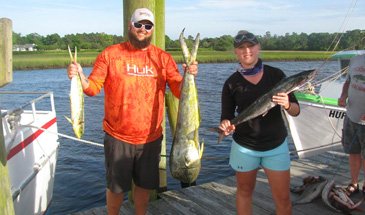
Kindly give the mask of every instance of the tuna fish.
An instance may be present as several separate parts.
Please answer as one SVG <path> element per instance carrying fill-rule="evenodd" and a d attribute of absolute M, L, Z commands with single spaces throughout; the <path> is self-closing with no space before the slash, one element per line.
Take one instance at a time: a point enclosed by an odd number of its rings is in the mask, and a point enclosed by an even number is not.
<path fill-rule="evenodd" d="M 240 113 L 233 119 L 231 120 L 231 124 L 236 126 L 237 125 L 252 119 L 258 116 L 263 115 L 263 116 L 272 108 L 277 104 L 272 101 L 272 97 L 278 93 L 283 93 L 281 92 L 289 93 L 293 91 L 297 90 L 303 86 L 314 78 L 316 74 L 316 70 L 307 70 L 291 76 L 285 78 L 275 85 L 275 87 L 267 93 L 262 96 L 254 102 L 248 107 Z M 211 129 L 219 133 L 218 144 L 224 137 L 223 132 L 218 128 Z"/>
<path fill-rule="evenodd" d="M 184 74 L 176 121 L 176 125 L 174 133 L 173 141 L 170 153 L 169 163 L 171 175 L 176 179 L 180 180 L 181 182 L 190 184 L 196 180 L 199 174 L 201 167 L 201 159 L 204 147 L 204 143 L 200 144 L 199 141 L 199 135 L 198 131 L 200 124 L 200 118 L 198 100 L 197 89 L 195 83 L 194 76 L 186 71 Z M 179 37 L 185 63 L 189 66 L 195 61 L 199 42 L 199 33 L 196 37 L 191 55 L 190 54 L 183 36 L 184 30 L 183 30 Z"/>
<path fill-rule="evenodd" d="M 65 117 L 72 125 L 73 130 L 76 137 L 80 139 L 82 136 L 84 132 L 84 96 L 81 81 L 81 79 L 79 75 L 75 75 L 77 76 L 72 77 L 71 81 L 70 92 L 69 94 L 71 111 L 71 118 L 65 116 Z M 75 46 L 75 51 L 74 58 L 73 58 L 70 47 L 68 47 L 69 52 L 71 60 L 71 62 L 77 62 L 77 49 Z"/>

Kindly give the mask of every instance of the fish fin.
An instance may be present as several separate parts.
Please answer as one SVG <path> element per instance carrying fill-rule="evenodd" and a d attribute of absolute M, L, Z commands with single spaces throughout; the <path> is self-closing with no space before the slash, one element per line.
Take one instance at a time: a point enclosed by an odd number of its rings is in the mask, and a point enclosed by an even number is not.
<path fill-rule="evenodd" d="M 218 144 L 223 140 L 225 136 L 223 132 L 219 132 L 218 143 Z"/>
<path fill-rule="evenodd" d="M 214 128 L 210 128 L 208 129 L 209 131 L 219 133 L 220 131 L 221 130 L 217 127 L 212 127 Z"/>
<path fill-rule="evenodd" d="M 263 118 L 268 112 L 268 111 L 264 113 L 262 115 Z"/>
<path fill-rule="evenodd" d="M 73 124 L 71 118 L 70 118 L 66 116 L 64 116 L 67 120 L 69 122 L 72 124 Z"/>
<path fill-rule="evenodd" d="M 202 142 L 200 146 L 199 154 L 199 158 L 202 158 L 203 153 L 204 149 L 204 140 L 202 140 Z"/>
<path fill-rule="evenodd" d="M 75 132 L 75 136 L 79 139 L 81 139 L 82 136 L 84 134 L 80 132 L 80 133 Z"/>
<path fill-rule="evenodd" d="M 223 132 L 217 127 L 212 127 L 214 128 L 209 128 L 209 131 L 219 133 L 218 142 L 217 141 L 218 144 L 223 140 L 225 136 Z"/>

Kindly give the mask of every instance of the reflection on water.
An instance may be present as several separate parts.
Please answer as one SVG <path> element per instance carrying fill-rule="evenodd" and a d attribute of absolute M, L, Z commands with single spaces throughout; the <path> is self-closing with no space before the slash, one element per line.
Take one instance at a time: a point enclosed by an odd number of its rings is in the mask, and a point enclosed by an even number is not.
<path fill-rule="evenodd" d="M 59 155 L 57 163 L 56 175 L 53 199 L 49 214 L 66 214 L 98 206 L 105 205 L 105 189 L 103 149 L 99 147 L 76 142 L 62 137 L 60 143 Z M 216 134 L 208 131 L 209 128 L 218 126 L 220 117 L 220 93 L 224 81 L 233 71 L 236 66 L 233 62 L 223 64 L 200 64 L 197 79 L 197 83 L 202 120 L 200 132 L 200 137 L 205 143 L 205 149 L 202 162 L 202 168 L 197 183 L 199 184 L 230 176 L 234 174 L 228 165 L 228 159 L 231 137 L 225 138 L 218 146 Z M 70 116 L 68 91 L 69 93 L 69 83 L 65 69 L 52 69 L 48 70 L 14 71 L 13 82 L 1 89 L 5 91 L 54 91 L 59 133 L 73 135 L 72 128 L 63 116 Z M 83 139 L 99 143 L 103 142 L 103 135 L 101 122 L 103 117 L 103 94 L 93 97 L 85 97 L 85 132 Z M 304 70 L 319 68 L 318 80 L 338 71 L 339 67 L 337 62 L 292 62 L 268 62 L 269 65 L 281 68 L 288 76 Z M 0 104 L 2 109 L 8 109 L 20 106 L 29 98 L 16 98 L 0 96 Z M 171 177 L 168 171 L 168 189 L 179 189 L 180 183 Z M 167 128 L 166 135 L 168 155 L 171 145 L 171 133 Z M 89 73 L 91 68 L 84 68 L 85 73 Z"/>

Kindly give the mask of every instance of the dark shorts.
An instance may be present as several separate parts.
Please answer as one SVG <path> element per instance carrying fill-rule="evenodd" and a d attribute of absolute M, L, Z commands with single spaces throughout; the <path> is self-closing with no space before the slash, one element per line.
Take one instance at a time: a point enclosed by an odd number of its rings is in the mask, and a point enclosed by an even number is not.
<path fill-rule="evenodd" d="M 362 158 L 365 159 L 365 125 L 363 125 L 356 123 L 352 122 L 347 116 L 344 120 L 342 139 L 342 143 L 343 147 L 345 153 L 350 154 L 361 154 Z"/>
<path fill-rule="evenodd" d="M 107 188 L 115 193 L 127 192 L 131 190 L 132 178 L 135 185 L 136 185 L 145 189 L 158 189 L 159 185 L 159 165 L 161 149 L 162 136 L 155 141 L 144 144 L 130 144 L 119 140 L 106 133 L 105 132 L 104 143 L 105 163 Z"/>

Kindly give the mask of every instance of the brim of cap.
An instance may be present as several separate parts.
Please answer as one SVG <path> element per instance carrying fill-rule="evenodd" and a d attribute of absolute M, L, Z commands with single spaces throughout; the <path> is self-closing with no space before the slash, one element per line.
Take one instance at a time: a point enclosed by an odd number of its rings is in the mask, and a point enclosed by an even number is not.
<path fill-rule="evenodd" d="M 259 43 L 258 42 L 254 40 L 250 40 L 246 39 L 247 40 L 243 40 L 238 43 L 234 43 L 234 47 L 236 48 L 242 45 L 243 43 L 248 42 L 255 45 Z"/>

